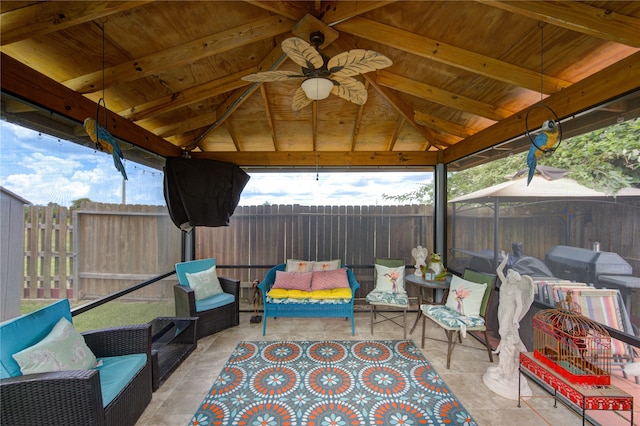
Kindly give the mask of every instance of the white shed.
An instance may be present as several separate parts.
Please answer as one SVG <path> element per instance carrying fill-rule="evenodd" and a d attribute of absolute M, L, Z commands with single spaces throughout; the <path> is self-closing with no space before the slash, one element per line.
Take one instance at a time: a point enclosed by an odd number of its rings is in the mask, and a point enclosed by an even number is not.
<path fill-rule="evenodd" d="M 0 322 L 20 315 L 20 301 L 22 296 L 24 275 L 24 206 L 32 203 L 0 186 Z"/>

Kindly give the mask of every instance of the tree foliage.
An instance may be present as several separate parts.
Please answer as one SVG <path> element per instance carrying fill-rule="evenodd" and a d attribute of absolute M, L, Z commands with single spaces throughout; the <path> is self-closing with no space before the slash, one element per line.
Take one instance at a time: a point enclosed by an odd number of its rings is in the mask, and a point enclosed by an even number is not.
<path fill-rule="evenodd" d="M 570 170 L 569 176 L 581 184 L 592 189 L 613 194 L 626 187 L 640 187 L 640 118 L 611 126 L 565 140 L 552 155 L 544 155 L 538 160 L 538 164 Z M 506 181 L 517 172 L 527 168 L 526 161 L 527 152 L 522 152 L 462 171 L 448 174 L 448 198 L 453 198 Z M 433 186 L 430 181 L 409 192 L 398 195 L 383 194 L 384 199 L 393 201 L 427 204 L 433 201 Z"/>

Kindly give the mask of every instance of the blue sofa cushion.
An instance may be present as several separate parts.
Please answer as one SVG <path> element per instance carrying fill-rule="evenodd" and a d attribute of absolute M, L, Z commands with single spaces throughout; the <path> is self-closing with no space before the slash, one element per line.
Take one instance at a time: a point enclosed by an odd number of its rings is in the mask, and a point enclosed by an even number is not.
<path fill-rule="evenodd" d="M 132 354 L 119 356 L 98 358 L 99 366 L 94 369 L 99 370 L 103 405 L 105 407 L 129 384 L 134 376 L 145 366 L 147 359 L 146 354 Z"/>
<path fill-rule="evenodd" d="M 217 294 L 205 299 L 196 300 L 195 303 L 196 311 L 199 312 L 206 311 L 230 304 L 235 302 L 235 298 L 234 295 L 227 293 L 220 293 L 222 294 Z"/>
<path fill-rule="evenodd" d="M 12 355 L 29 347 L 34 345 L 46 337 L 63 316 L 70 322 L 72 322 L 72 318 L 68 299 L 63 299 L 43 308 L 8 321 L 0 325 L 0 378 L 16 377 L 21 375 L 20 368 L 17 362 L 13 359 Z"/>

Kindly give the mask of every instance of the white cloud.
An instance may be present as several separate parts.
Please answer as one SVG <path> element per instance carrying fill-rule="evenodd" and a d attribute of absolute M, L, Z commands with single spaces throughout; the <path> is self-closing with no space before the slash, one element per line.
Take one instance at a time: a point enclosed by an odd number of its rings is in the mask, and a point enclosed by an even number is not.
<path fill-rule="evenodd" d="M 85 198 L 104 203 L 120 203 L 122 199 L 122 178 L 114 166 L 111 155 L 13 125 L 0 120 L 0 184 L 15 193 L 35 204 L 44 205 L 53 202 L 69 206 L 74 199 Z M 424 172 L 366 172 L 322 172 L 314 173 L 252 173 L 251 178 L 241 196 L 240 205 L 285 204 L 316 205 L 380 205 L 397 204 L 383 199 L 382 194 L 399 195 L 414 190 L 420 185 L 431 181 L 433 174 Z M 126 203 L 132 204 L 164 205 L 163 186 L 163 175 L 161 171 L 147 168 L 129 161 L 124 162 L 129 179 L 126 183 Z"/>

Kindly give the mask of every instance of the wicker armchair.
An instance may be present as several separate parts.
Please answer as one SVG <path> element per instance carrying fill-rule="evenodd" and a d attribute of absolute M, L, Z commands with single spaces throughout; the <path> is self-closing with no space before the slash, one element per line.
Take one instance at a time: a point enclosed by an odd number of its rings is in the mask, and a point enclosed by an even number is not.
<path fill-rule="evenodd" d="M 208 269 L 215 265 L 215 259 L 204 259 L 187 262 L 184 262 L 176 264 L 176 272 L 178 276 L 179 284 L 174 286 L 175 309 L 177 317 L 198 317 L 197 326 L 197 339 L 210 335 L 239 324 L 239 315 L 240 281 L 235 279 L 219 277 L 220 284 L 224 292 L 233 296 L 234 300 L 233 302 L 207 310 L 197 310 L 194 290 L 189 287 L 186 277 L 187 272 L 191 273 Z"/>
<path fill-rule="evenodd" d="M 1 412 L 0 423 L 9 425 L 13 424 L 28 425 L 134 425 L 152 399 L 150 354 L 151 350 L 151 325 L 145 324 L 91 331 L 83 334 L 86 344 L 97 357 L 104 357 L 140 353 L 147 353 L 147 363 L 133 378 L 120 394 L 104 407 L 101 393 L 100 374 L 97 370 L 75 370 L 25 375 L 0 380 L 0 408 Z"/>

